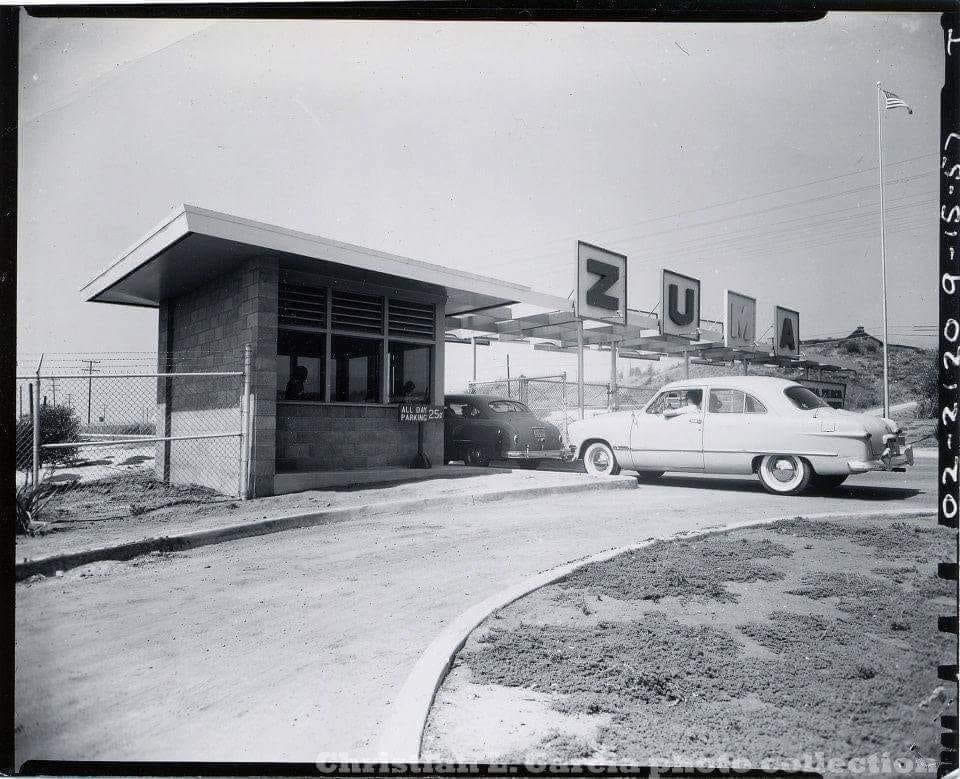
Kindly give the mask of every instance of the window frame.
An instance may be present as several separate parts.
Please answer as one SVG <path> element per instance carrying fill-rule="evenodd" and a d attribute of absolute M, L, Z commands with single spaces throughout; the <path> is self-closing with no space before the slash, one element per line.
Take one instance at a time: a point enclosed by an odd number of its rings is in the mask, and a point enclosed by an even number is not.
<path fill-rule="evenodd" d="M 389 346 L 391 342 L 405 343 L 433 347 L 431 351 L 429 383 L 429 403 L 435 403 L 435 386 L 439 360 L 437 356 L 443 337 L 442 310 L 437 309 L 444 304 L 433 294 L 424 295 L 413 291 L 378 288 L 371 285 L 369 289 L 358 289 L 359 285 L 349 284 L 325 277 L 315 277 L 308 282 L 305 278 L 300 283 L 325 289 L 326 295 L 325 321 L 323 327 L 313 327 L 306 325 L 277 325 L 277 339 L 282 331 L 303 332 L 325 336 L 325 386 L 322 400 L 277 400 L 278 403 L 303 404 L 320 404 L 346 406 L 373 406 L 398 408 L 401 402 L 390 402 L 390 381 Z M 380 342 L 380 397 L 376 402 L 334 401 L 332 344 L 333 338 L 338 335 Z M 374 295 L 383 300 L 381 333 L 375 334 L 361 330 L 333 326 L 333 293 L 335 287 L 349 293 L 354 290 L 359 294 Z M 434 339 L 412 335 L 389 336 L 389 313 L 391 300 L 422 303 L 431 305 L 437 320 Z"/>
<path fill-rule="evenodd" d="M 654 415 L 662 415 L 663 411 L 656 412 L 652 410 L 661 396 L 672 393 L 680 393 L 684 398 L 689 391 L 697 391 L 701 393 L 700 400 L 700 409 L 703 410 L 704 398 L 704 392 L 705 388 L 702 386 L 688 386 L 686 387 L 676 387 L 669 390 L 662 390 L 656 394 L 644 409 L 644 413 Z"/>
<path fill-rule="evenodd" d="M 746 415 L 763 414 L 768 413 L 766 405 L 758 398 L 753 394 L 739 388 L 726 386 L 718 386 L 710 387 L 708 396 L 707 413 L 716 414 Z M 740 411 L 713 411 L 710 405 L 710 396 L 715 392 L 735 392 L 740 393 L 743 398 L 743 402 Z M 747 411 L 746 407 L 748 398 L 758 405 L 763 410 L 755 411 Z"/>

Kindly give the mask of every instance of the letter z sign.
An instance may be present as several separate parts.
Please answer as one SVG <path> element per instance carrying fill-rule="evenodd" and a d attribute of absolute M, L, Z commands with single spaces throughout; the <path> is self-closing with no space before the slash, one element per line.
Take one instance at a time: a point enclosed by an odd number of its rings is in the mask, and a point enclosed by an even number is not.
<path fill-rule="evenodd" d="M 579 318 L 625 323 L 627 307 L 626 256 L 579 241 L 578 246 L 577 302 L 576 314 Z"/>

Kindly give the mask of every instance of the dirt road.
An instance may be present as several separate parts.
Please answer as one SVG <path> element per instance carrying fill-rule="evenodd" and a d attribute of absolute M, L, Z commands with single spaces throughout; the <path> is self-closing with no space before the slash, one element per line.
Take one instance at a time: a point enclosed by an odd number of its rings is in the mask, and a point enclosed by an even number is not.
<path fill-rule="evenodd" d="M 16 761 L 32 758 L 89 759 L 310 761 L 331 752 L 347 760 L 371 756 L 391 701 L 421 652 L 448 622 L 469 606 L 527 575 L 603 549 L 648 538 L 754 518 L 821 512 L 935 507 L 935 463 L 924 460 L 908 473 L 854 477 L 834 495 L 781 499 L 763 493 L 754 479 L 673 476 L 631 491 L 491 505 L 457 512 L 383 516 L 207 547 L 181 556 L 144 558 L 127 563 L 106 563 L 16 588 Z"/>

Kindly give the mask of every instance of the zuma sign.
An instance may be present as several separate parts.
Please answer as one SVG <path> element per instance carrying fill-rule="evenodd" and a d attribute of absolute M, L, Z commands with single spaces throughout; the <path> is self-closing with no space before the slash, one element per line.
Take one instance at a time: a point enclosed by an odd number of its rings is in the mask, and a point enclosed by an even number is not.
<path fill-rule="evenodd" d="M 791 356 L 798 357 L 800 352 L 799 312 L 779 306 L 775 306 L 773 351 L 776 356 Z"/>
<path fill-rule="evenodd" d="M 590 319 L 625 324 L 627 313 L 627 257 L 578 240 L 577 304 L 576 315 L 582 319 Z"/>
<path fill-rule="evenodd" d="M 700 326 L 700 280 L 664 269 L 662 269 L 662 285 L 660 328 L 661 334 L 694 339 L 698 337 Z"/>
<path fill-rule="evenodd" d="M 731 290 L 725 290 L 726 325 L 724 345 L 729 348 L 736 348 L 753 349 L 756 336 L 756 299 Z"/>

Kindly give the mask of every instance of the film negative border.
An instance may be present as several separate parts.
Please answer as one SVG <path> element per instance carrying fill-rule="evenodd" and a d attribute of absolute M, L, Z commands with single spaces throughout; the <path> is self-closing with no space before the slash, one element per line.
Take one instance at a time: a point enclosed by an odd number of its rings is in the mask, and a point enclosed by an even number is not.
<path fill-rule="evenodd" d="M 954 10 L 941 15 L 944 38 L 945 75 L 941 93 L 941 143 L 939 283 L 939 344 L 938 497 L 938 523 L 956 530 L 958 526 L 960 471 L 960 428 L 957 423 L 960 376 L 960 107 L 957 102 L 960 91 L 960 13 Z M 944 714 L 941 718 L 941 748 L 938 778 L 958 769 L 958 745 L 957 716 Z M 957 686 L 959 653 L 955 651 L 952 662 L 938 666 L 938 678 Z M 955 561 L 938 565 L 938 576 L 957 582 L 957 556 L 960 551 L 955 537 L 954 553 Z M 954 614 L 938 617 L 938 630 L 952 635 L 957 648 L 958 620 Z"/>

